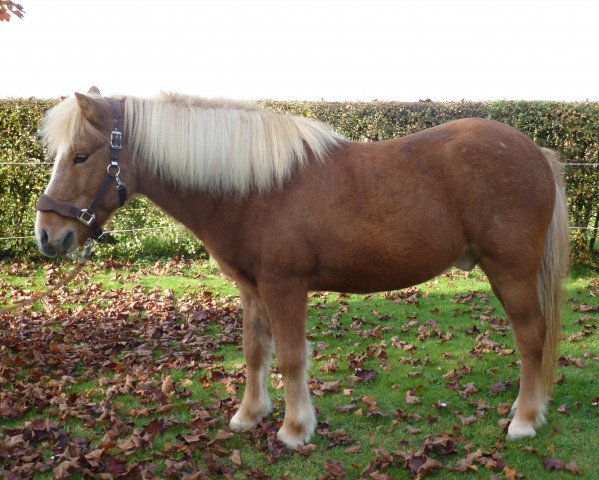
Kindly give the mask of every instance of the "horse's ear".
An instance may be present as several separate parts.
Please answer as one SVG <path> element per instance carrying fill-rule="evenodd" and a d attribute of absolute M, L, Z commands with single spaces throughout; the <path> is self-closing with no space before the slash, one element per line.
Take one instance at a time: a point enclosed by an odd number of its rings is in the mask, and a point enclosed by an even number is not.
<path fill-rule="evenodd" d="M 104 111 L 103 106 L 100 101 L 87 95 L 75 92 L 75 96 L 79 106 L 83 115 L 88 121 L 94 125 L 99 126 L 103 125 L 104 121 Z"/>
<path fill-rule="evenodd" d="M 91 86 L 88 92 L 87 92 L 88 94 L 101 95 L 100 90 L 95 86 Z"/>

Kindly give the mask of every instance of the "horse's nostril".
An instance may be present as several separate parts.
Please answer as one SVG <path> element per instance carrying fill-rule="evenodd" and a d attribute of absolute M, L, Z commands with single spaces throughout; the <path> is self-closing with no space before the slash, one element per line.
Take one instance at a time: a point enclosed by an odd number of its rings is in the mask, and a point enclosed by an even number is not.
<path fill-rule="evenodd" d="M 40 237 L 40 244 L 44 246 L 48 244 L 48 240 L 49 238 L 46 230 L 44 229 L 42 229 Z"/>
<path fill-rule="evenodd" d="M 62 244 L 62 248 L 64 252 L 68 251 L 70 247 L 74 240 L 74 235 L 72 231 L 69 231 L 64 238 Z"/>

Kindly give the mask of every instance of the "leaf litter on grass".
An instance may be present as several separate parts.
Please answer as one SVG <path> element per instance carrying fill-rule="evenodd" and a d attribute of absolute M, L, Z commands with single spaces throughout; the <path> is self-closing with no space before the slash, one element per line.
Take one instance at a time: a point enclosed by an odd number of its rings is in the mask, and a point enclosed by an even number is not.
<path fill-rule="evenodd" d="M 37 311 L 4 315 L 0 340 L 0 420 L 5 422 L 0 439 L 0 458 L 7 478 L 30 478 L 41 472 L 63 479 L 74 475 L 108 478 L 273 478 L 266 472 L 282 458 L 305 457 L 320 464 L 320 478 L 394 478 L 398 469 L 418 479 L 442 470 L 461 476 L 484 469 L 499 478 L 522 478 L 522 472 L 506 461 L 503 441 L 476 445 L 469 432 L 491 411 L 505 416 L 511 403 L 501 403 L 516 382 L 504 374 L 483 385 L 466 363 L 469 357 L 479 362 L 490 356 L 511 357 L 515 351 L 501 339 L 510 329 L 504 318 L 496 317 L 487 293 L 473 290 L 451 295 L 464 317 L 475 321 L 458 337 L 468 345 L 459 355 L 453 349 L 458 329 L 436 321 L 441 309 L 434 307 L 420 320 L 414 308 L 426 308 L 430 292 L 421 288 L 366 297 L 363 302 L 378 301 L 368 315 L 357 314 L 349 295 L 341 294 L 333 301 L 325 294 L 312 294 L 310 300 L 317 314 L 307 335 L 315 347 L 312 353 L 315 367 L 308 383 L 314 397 L 343 399 L 331 411 L 351 417 L 348 422 L 321 419 L 312 442 L 291 454 L 275 438 L 283 417 L 282 402 L 275 398 L 275 412 L 247 433 L 235 434 L 226 428 L 239 403 L 238 387 L 244 384 L 245 370 L 238 360 L 233 367 L 222 352 L 227 345 L 239 351 L 241 339 L 240 305 L 237 297 L 222 296 L 198 283 L 191 289 L 147 287 L 139 281 L 145 275 L 189 275 L 190 262 L 176 260 L 122 273 L 122 264 L 107 261 L 97 265 L 66 291 L 54 293 Z M 11 274 L 26 280 L 18 287 L 0 278 L 0 291 L 12 301 L 32 294 L 36 287 L 23 271 L 32 265 L 11 264 Z M 388 408 L 388 392 L 379 388 L 391 368 L 404 370 L 401 385 L 407 410 Z M 387 433 L 397 438 L 396 448 L 383 447 L 385 437 L 354 435 L 355 421 L 388 424 Z M 577 345 L 594 335 L 595 313 L 576 302 L 582 334 L 567 339 Z M 561 460 L 549 452 L 537 455 L 544 470 L 582 474 L 576 462 Z M 585 351 L 581 355 L 563 354 L 559 365 L 582 369 L 598 359 Z M 450 388 L 441 395 L 430 401 L 430 379 L 435 377 Z M 44 269 L 47 284 L 57 281 L 64 273 L 54 266 Z M 405 318 L 386 311 L 381 301 L 405 310 Z M 249 448 L 259 454 L 260 464 L 245 459 Z M 93 281 L 98 273 L 112 272 L 104 282 Z M 456 365 L 441 370 L 438 359 Z M 441 358 L 429 352 L 443 345 Z M 359 465 L 343 455 L 360 456 Z M 281 382 L 275 366 L 271 374 Z M 396 394 L 398 406 L 404 399 Z"/>

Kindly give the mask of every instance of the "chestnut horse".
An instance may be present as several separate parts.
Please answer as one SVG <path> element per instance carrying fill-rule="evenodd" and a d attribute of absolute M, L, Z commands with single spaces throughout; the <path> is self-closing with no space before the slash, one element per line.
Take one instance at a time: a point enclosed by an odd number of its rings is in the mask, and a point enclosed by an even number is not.
<path fill-rule="evenodd" d="M 552 390 L 560 321 L 561 284 L 567 268 L 567 212 L 560 163 L 551 151 L 540 148 L 523 133 L 503 124 L 478 118 L 457 120 L 401 138 L 371 143 L 352 143 L 321 123 L 239 102 L 201 99 L 169 93 L 152 100 L 131 97 L 105 98 L 95 89 L 65 100 L 47 113 L 41 132 L 56 159 L 52 177 L 38 208 L 36 235 L 40 251 L 49 256 L 71 252 L 97 232 L 121 203 L 119 185 L 126 184 L 126 195 L 144 195 L 193 232 L 239 288 L 243 309 L 243 353 L 247 369 L 246 389 L 239 409 L 229 422 L 234 430 L 250 429 L 272 410 L 266 384 L 274 348 L 283 378 L 286 410 L 278 438 L 291 449 L 308 441 L 317 421 L 307 384 L 306 308 L 308 291 L 371 292 L 399 289 L 423 282 L 454 266 L 467 270 L 480 265 L 510 319 L 521 358 L 520 391 L 513 408 L 507 436 L 513 439 L 533 436 L 544 421 L 544 410 Z"/>

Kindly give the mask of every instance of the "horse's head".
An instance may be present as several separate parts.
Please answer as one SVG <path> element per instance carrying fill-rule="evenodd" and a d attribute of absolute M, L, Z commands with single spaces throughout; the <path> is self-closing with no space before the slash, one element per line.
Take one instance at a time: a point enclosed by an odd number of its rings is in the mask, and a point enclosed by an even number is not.
<path fill-rule="evenodd" d="M 42 125 L 42 134 L 51 154 L 55 156 L 55 162 L 50 181 L 45 191 L 38 201 L 38 211 L 35 229 L 39 251 L 49 257 L 71 252 L 91 237 L 100 237 L 101 227 L 125 200 L 124 184 L 131 186 L 133 182 L 131 169 L 126 167 L 120 172 L 119 160 L 126 162 L 129 156 L 124 148 L 121 153 L 120 135 L 115 135 L 115 130 L 122 131 L 120 115 L 121 101 L 101 97 L 97 89 L 93 86 L 87 95 L 76 93 L 74 98 L 66 99 L 48 112 Z"/>

